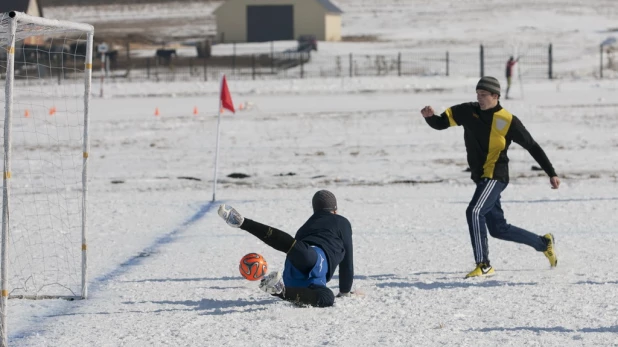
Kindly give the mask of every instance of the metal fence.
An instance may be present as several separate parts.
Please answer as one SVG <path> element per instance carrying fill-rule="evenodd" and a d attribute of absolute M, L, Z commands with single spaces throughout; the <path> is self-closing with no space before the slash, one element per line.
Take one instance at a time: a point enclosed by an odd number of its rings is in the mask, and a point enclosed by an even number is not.
<path fill-rule="evenodd" d="M 257 54 L 238 54 L 205 58 L 174 56 L 164 59 L 160 57 L 113 57 L 104 67 L 98 59 L 94 64 L 93 74 L 97 77 L 104 75 L 108 78 L 141 81 L 147 80 L 156 81 L 212 80 L 224 73 L 231 79 L 241 80 L 270 79 L 297 79 L 301 78 L 383 76 L 452 76 L 475 77 L 489 75 L 501 78 L 505 75 L 506 62 L 511 55 L 519 58 L 517 73 L 526 79 L 550 79 L 567 77 L 576 73 L 606 78 L 617 76 L 618 69 L 609 54 L 601 55 L 600 61 L 596 59 L 577 73 L 570 64 L 573 59 L 571 47 L 537 44 L 514 50 L 512 46 L 481 46 L 448 51 L 422 50 L 388 54 L 363 54 L 329 55 L 322 52 L 318 53 L 288 51 Z M 60 83 L 64 79 L 72 78 L 70 71 L 54 65 L 60 63 L 54 59 L 46 63 L 49 67 L 39 72 L 38 78 L 56 78 Z M 16 78 L 20 78 L 20 71 L 33 63 L 31 51 L 28 56 L 16 55 Z M 599 54 L 598 49 L 582 48 L 582 51 Z M 0 67 L 4 70 L 6 61 L 0 53 Z M 72 65 L 80 63 L 70 59 Z M 49 56 L 49 50 L 41 51 Z M 46 60 L 39 57 L 37 63 Z"/>

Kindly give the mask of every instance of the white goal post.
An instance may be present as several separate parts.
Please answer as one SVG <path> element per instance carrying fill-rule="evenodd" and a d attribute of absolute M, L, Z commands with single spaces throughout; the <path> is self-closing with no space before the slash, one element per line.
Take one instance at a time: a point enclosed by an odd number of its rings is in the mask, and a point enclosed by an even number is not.
<path fill-rule="evenodd" d="M 87 248 L 86 237 L 87 169 L 89 148 L 88 129 L 92 71 L 92 53 L 94 29 L 91 25 L 30 16 L 20 12 L 0 13 L 0 81 L 5 82 L 4 100 L 0 99 L 4 107 L 3 159 L 4 163 L 3 184 L 1 258 L 1 345 L 7 346 L 7 299 L 44 299 L 48 298 L 85 299 L 87 295 Z"/>

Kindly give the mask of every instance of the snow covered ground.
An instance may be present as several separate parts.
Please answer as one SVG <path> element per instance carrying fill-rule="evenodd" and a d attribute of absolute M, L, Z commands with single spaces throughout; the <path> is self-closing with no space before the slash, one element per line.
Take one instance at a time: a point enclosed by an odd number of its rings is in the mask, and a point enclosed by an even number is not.
<path fill-rule="evenodd" d="M 498 274 L 485 280 L 463 280 L 463 276 L 474 267 L 464 211 L 475 187 L 467 176 L 462 128 L 435 131 L 426 125 L 418 110 L 430 103 L 438 112 L 453 104 L 474 100 L 475 78 L 387 77 L 277 81 L 229 81 L 235 104 L 247 103 L 251 108 L 222 118 L 219 180 L 216 203 L 211 203 L 216 129 L 217 83 L 111 83 L 106 86 L 106 97 L 92 99 L 89 208 L 89 300 L 8 301 L 8 328 L 9 346 L 413 346 L 618 346 L 618 275 L 616 253 L 618 222 L 618 109 L 616 80 L 585 78 L 527 82 L 513 87 L 513 100 L 503 100 L 503 106 L 518 116 L 547 153 L 564 182 L 559 190 L 550 190 L 548 177 L 530 168 L 536 162 L 516 144 L 510 148 L 512 182 L 503 194 L 503 207 L 509 222 L 539 234 L 554 233 L 560 265 L 552 271 L 544 256 L 529 248 L 489 238 L 490 258 Z M 271 269 L 280 269 L 285 257 L 247 233 L 227 227 L 215 213 L 219 203 L 229 203 L 246 216 L 293 233 L 311 214 L 310 199 L 316 189 L 331 189 L 339 199 L 340 213 L 350 219 L 354 231 L 356 290 L 364 295 L 338 300 L 331 309 L 300 308 L 267 296 L 238 274 L 238 261 L 245 253 L 258 252 L 266 257 Z M 607 0 L 589 8 L 578 2 L 553 1 L 567 13 L 577 12 L 596 21 L 581 21 L 580 34 L 591 35 L 617 16 Z M 451 4 L 457 11 L 460 2 L 440 3 L 391 1 L 386 8 L 395 15 L 399 5 L 442 21 Z M 514 33 L 549 4 L 529 1 L 518 5 L 521 12 L 512 14 L 503 33 Z M 473 12 L 440 35 L 455 42 L 472 40 L 466 32 L 478 33 L 479 20 Z M 372 1 L 340 1 L 354 19 L 377 28 Z M 391 23 L 386 37 L 431 34 L 431 25 Z M 479 14 L 501 15 L 507 1 L 470 2 Z M 251 175 L 243 180 L 226 177 L 234 172 Z M 29 94 L 22 91 L 16 95 L 18 102 L 27 102 Z M 361 33 L 361 27 L 345 26 L 349 33 Z M 24 155 L 27 149 L 16 147 L 13 156 Z M 539 21 L 559 32 L 559 24 Z M 337 293 L 337 276 L 328 285 Z"/>
<path fill-rule="evenodd" d="M 552 232 L 556 235 L 560 267 L 551 271 L 543 255 L 527 248 L 491 239 L 491 258 L 498 274 L 489 280 L 465 280 L 461 277 L 474 266 L 464 213 L 474 187 L 467 176 L 461 128 L 437 132 L 425 125 L 418 111 L 426 103 L 439 109 L 473 98 L 473 87 L 465 90 L 455 81 L 450 92 L 409 93 L 389 90 L 369 93 L 316 93 L 298 94 L 242 94 L 253 87 L 251 82 L 230 83 L 237 102 L 247 99 L 254 108 L 222 119 L 220 178 L 216 204 L 211 203 L 216 118 L 206 111 L 216 106 L 216 96 L 93 99 L 90 199 L 90 298 L 85 301 L 9 301 L 10 344 L 14 346 L 70 346 L 324 345 L 513 345 L 609 345 L 618 343 L 617 273 L 615 255 L 618 203 L 616 178 L 618 143 L 614 134 L 618 105 L 609 102 L 616 89 L 615 83 L 564 82 L 559 92 L 554 84 L 532 86 L 525 99 L 504 101 L 503 105 L 519 116 L 546 151 L 564 180 L 560 190 L 550 190 L 547 178 L 529 168 L 536 163 L 516 144 L 511 151 L 513 181 L 502 197 L 509 222 L 542 233 Z M 341 213 L 352 221 L 355 234 L 356 289 L 366 295 L 338 301 L 332 309 L 300 309 L 266 296 L 237 274 L 237 262 L 245 253 L 258 252 L 266 256 L 272 269 L 280 268 L 285 258 L 250 235 L 227 227 L 216 214 L 217 203 L 230 203 L 247 216 L 294 233 L 310 214 L 310 197 L 319 188 L 331 189 L 339 198 Z M 233 172 L 251 175 L 246 180 L 225 177 Z M 195 105 L 202 113 L 196 117 L 190 113 Z M 178 179 L 182 176 L 196 177 L 202 181 Z M 160 117 L 152 115 L 155 104 L 160 110 Z M 336 291 L 337 278 L 329 284 Z"/>

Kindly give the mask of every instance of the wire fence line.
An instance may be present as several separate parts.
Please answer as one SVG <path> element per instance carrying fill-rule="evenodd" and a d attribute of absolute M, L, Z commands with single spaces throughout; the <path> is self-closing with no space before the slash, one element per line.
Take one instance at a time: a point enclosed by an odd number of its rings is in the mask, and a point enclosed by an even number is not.
<path fill-rule="evenodd" d="M 327 77 L 398 76 L 443 76 L 476 77 L 488 75 L 499 77 L 505 76 L 506 62 L 512 56 L 519 59 L 516 69 L 519 77 L 530 79 L 550 79 L 584 75 L 605 78 L 618 78 L 618 67 L 610 50 L 604 53 L 596 48 L 582 49 L 591 55 L 590 59 L 582 64 L 580 68 L 574 68 L 572 63 L 573 57 L 568 47 L 550 44 L 534 44 L 515 48 L 511 45 L 484 45 L 454 50 L 439 51 L 431 49 L 382 54 L 361 54 L 357 53 L 339 54 L 300 52 L 290 49 L 285 51 L 254 54 L 246 53 L 214 56 L 203 58 L 172 55 L 151 57 L 135 57 L 109 54 L 104 65 L 98 58 L 94 63 L 93 72 L 95 79 L 103 75 L 107 78 L 140 81 L 148 80 L 166 82 L 172 81 L 215 80 L 224 72 L 231 80 L 271 79 L 294 79 Z M 47 48 L 29 47 L 16 51 L 16 78 L 31 78 L 34 73 L 39 78 L 55 79 L 60 83 L 66 79 L 77 78 L 80 74 L 73 74 L 74 67 L 80 63 L 54 53 Z M 0 74 L 6 69 L 6 59 L 0 53 Z M 35 64 L 43 68 L 32 69 Z"/>

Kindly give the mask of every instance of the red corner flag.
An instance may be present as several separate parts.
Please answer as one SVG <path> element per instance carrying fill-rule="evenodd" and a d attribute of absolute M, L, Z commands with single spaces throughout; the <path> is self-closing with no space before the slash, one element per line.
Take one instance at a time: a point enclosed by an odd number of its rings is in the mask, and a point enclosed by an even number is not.
<path fill-rule="evenodd" d="M 220 99 L 221 105 L 221 110 L 226 109 L 234 113 L 235 113 L 234 105 L 228 87 L 225 75 L 223 75 L 221 85 Z"/>

